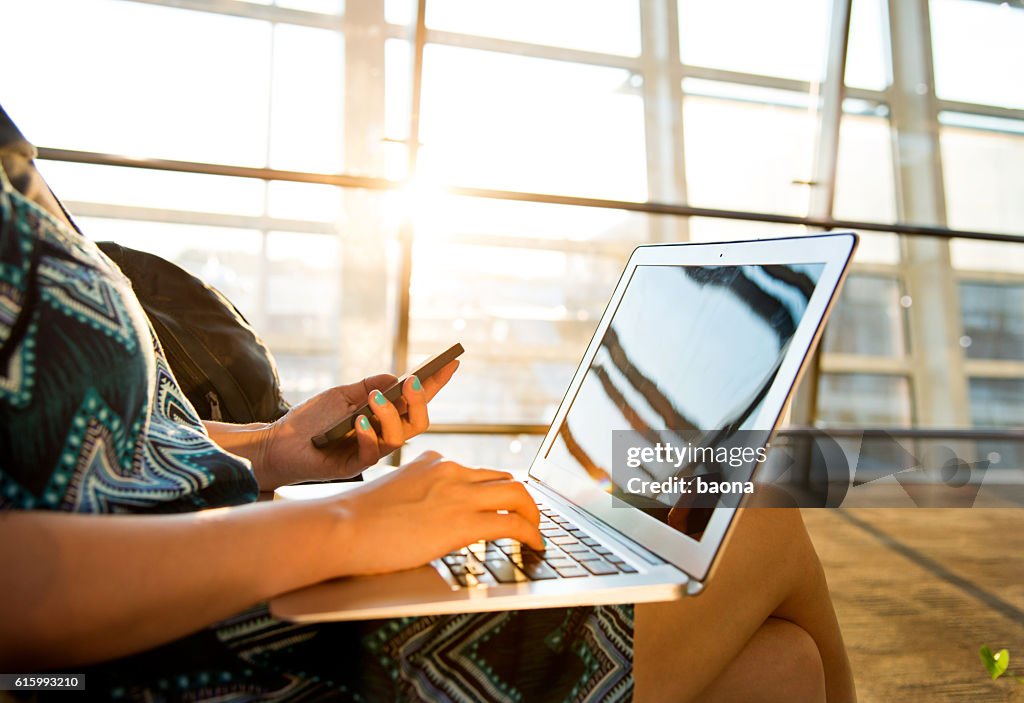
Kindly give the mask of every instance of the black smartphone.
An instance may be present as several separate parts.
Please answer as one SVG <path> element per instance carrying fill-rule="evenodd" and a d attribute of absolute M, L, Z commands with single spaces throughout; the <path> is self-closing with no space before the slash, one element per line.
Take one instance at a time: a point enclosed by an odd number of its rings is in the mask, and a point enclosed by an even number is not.
<path fill-rule="evenodd" d="M 388 401 L 395 402 L 401 395 L 403 384 L 411 375 L 416 375 L 422 383 L 465 352 L 461 343 L 457 343 L 450 348 L 426 361 L 417 368 L 401 377 L 395 384 L 381 392 Z M 372 413 L 368 402 L 357 408 L 348 416 L 338 424 L 326 431 L 311 438 L 312 444 L 318 448 L 323 448 L 332 443 L 354 436 L 355 432 L 355 422 L 359 415 L 366 415 L 375 431 L 380 431 L 379 421 Z"/>

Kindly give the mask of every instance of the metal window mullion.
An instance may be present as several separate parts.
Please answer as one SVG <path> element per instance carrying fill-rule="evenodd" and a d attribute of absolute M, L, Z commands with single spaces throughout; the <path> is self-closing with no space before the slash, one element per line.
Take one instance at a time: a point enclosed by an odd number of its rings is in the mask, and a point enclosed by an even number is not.
<path fill-rule="evenodd" d="M 512 40 L 431 29 L 426 29 L 426 39 L 429 43 L 457 48 L 487 51 L 534 58 L 637 71 L 641 69 L 642 61 L 640 57 L 634 57 Z M 398 34 L 400 28 L 393 26 L 392 32 Z"/>
<path fill-rule="evenodd" d="M 267 101 L 266 110 L 266 138 L 264 156 L 264 167 L 269 169 L 271 165 L 271 156 L 273 149 L 274 129 L 274 114 L 275 70 L 277 43 L 276 38 L 276 23 L 270 22 Z M 270 268 L 268 258 L 268 247 L 269 229 L 260 227 L 260 258 L 258 268 L 258 284 L 257 299 L 259 328 L 269 330 L 270 313 L 269 304 Z M 270 218 L 269 206 L 271 181 L 263 181 L 263 192 L 262 215 L 264 220 Z"/>
<path fill-rule="evenodd" d="M 64 201 L 65 206 L 78 217 L 102 218 L 146 222 L 160 222 L 196 226 L 257 230 L 274 230 L 310 234 L 332 235 L 337 233 L 337 226 L 331 223 L 254 215 L 245 215 L 139 206 L 77 201 Z"/>
<path fill-rule="evenodd" d="M 1011 120 L 1024 121 L 1024 109 L 988 105 L 949 100 L 941 100 L 937 99 L 936 103 L 938 112 L 953 112 Z"/>
<path fill-rule="evenodd" d="M 852 0 L 833 0 L 831 6 L 825 73 L 819 89 L 819 106 L 813 105 L 818 117 L 809 187 L 808 215 L 827 220 L 832 218 L 835 195 L 840 132 L 842 123 L 846 65 L 848 49 Z M 811 424 L 817 420 L 819 381 L 823 360 L 823 344 L 819 344 L 808 363 L 808 367 L 792 401 L 788 421 L 799 424 Z"/>
<path fill-rule="evenodd" d="M 947 222 L 939 136 L 938 105 L 935 90 L 928 0 L 889 0 L 890 55 L 894 78 L 890 92 L 897 190 L 900 219 L 941 227 Z M 970 424 L 969 397 L 962 349 L 953 341 L 960 337 L 961 323 L 958 291 L 951 264 L 948 239 L 903 238 L 906 286 L 913 303 L 908 311 L 910 335 L 910 356 L 913 362 L 912 393 L 915 416 L 922 424 L 945 426 L 966 426 Z"/>
<path fill-rule="evenodd" d="M 407 211 L 400 226 L 396 322 L 392 366 L 399 373 L 407 367 L 409 355 L 409 341 L 411 322 L 411 289 L 415 227 L 412 213 Z M 422 100 L 423 60 L 427 38 L 426 19 L 426 0 L 418 0 L 414 41 L 409 124 L 407 143 L 407 178 L 415 179 L 418 165 L 420 142 L 420 116 Z M 400 446 L 388 458 L 389 463 L 397 467 L 401 462 L 402 450 Z"/>
<path fill-rule="evenodd" d="M 731 210 L 646 201 L 622 201 L 610 199 L 460 186 L 447 186 L 441 189 L 445 193 L 472 197 L 611 209 L 652 214 L 799 225 L 831 229 L 848 229 L 943 238 L 956 238 L 1014 243 L 1024 243 L 1024 235 L 978 230 L 953 229 L 940 225 L 927 225 L 905 222 L 878 222 L 842 219 L 824 219 L 750 211 Z M 403 187 L 404 183 L 384 178 L 341 173 L 331 174 L 160 159 L 138 158 L 119 155 L 39 147 L 39 159 L 106 166 L 120 166 L 165 171 L 331 185 L 354 189 L 393 190 Z"/>
<path fill-rule="evenodd" d="M 645 131 L 646 162 L 649 197 L 664 201 L 687 202 L 683 121 L 683 98 L 681 84 L 674 69 L 678 64 L 678 21 L 676 0 L 640 0 L 642 89 Z M 664 218 L 653 218 L 649 224 L 650 240 L 664 242 L 689 240 L 688 217 L 672 220 Z"/>
<path fill-rule="evenodd" d="M 839 143 L 845 93 L 845 76 L 848 48 L 852 0 L 833 0 L 830 24 L 826 71 L 820 94 L 820 108 L 815 148 L 809 214 L 813 217 L 828 219 L 832 217 L 836 186 Z"/>
<path fill-rule="evenodd" d="M 341 16 L 306 11 L 280 7 L 275 5 L 260 5 L 242 0 L 121 0 L 136 3 L 238 18 L 282 23 L 338 31 Z"/>

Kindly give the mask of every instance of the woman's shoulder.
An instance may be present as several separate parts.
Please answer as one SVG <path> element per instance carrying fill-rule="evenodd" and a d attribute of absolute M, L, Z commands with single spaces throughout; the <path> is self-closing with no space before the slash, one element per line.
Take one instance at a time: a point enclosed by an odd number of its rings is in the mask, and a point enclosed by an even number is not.
<path fill-rule="evenodd" d="M 0 508 L 40 508 L 92 512 L 157 511 L 190 510 L 253 500 L 257 491 L 247 462 L 223 451 L 211 441 L 166 364 L 148 320 L 126 278 L 93 243 L 8 186 L 0 196 Z"/>

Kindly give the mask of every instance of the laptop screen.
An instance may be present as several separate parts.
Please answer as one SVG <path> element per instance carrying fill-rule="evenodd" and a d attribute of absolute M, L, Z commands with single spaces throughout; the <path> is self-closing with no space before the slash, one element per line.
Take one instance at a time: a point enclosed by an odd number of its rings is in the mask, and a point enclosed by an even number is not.
<path fill-rule="evenodd" d="M 766 441 L 770 427 L 756 427 L 759 410 L 781 364 L 824 269 L 824 263 L 723 266 L 637 265 L 546 458 L 559 468 L 599 485 L 601 489 L 699 541 L 719 495 L 699 499 L 661 488 L 699 475 L 705 484 L 721 478 L 721 466 L 707 461 L 620 461 L 621 447 L 612 445 L 624 438 L 637 446 L 630 456 L 654 457 L 658 446 L 666 447 L 674 436 L 676 448 L 696 443 L 717 447 Z M 728 480 L 748 478 L 758 462 L 753 460 L 729 471 Z"/>

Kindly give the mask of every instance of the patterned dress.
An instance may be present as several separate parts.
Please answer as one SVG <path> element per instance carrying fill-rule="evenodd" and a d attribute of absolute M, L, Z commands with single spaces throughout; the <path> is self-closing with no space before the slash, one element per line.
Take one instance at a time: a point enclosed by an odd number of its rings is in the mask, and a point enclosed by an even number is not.
<path fill-rule="evenodd" d="M 19 194 L 0 171 L 0 510 L 48 509 L 91 513 L 167 513 L 241 504 L 257 499 L 257 485 L 247 461 L 225 452 L 210 440 L 198 416 L 180 391 L 128 280 L 92 243 Z M 187 637 L 143 653 L 85 668 L 89 699 L 128 700 L 574 701 L 616 701 L 631 699 L 633 610 L 630 606 L 499 612 L 299 626 L 273 619 L 263 605 Z"/>

